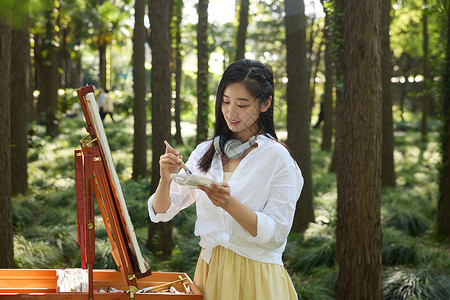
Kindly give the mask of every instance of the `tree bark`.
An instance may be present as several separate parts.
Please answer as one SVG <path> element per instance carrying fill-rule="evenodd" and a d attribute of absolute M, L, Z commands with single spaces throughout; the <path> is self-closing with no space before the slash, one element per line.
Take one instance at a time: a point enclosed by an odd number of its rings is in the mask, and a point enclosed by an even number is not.
<path fill-rule="evenodd" d="M 325 66 L 325 76 L 326 80 L 324 90 L 323 116 L 324 122 L 322 134 L 322 140 L 321 149 L 326 151 L 331 150 L 332 143 L 333 121 L 333 70 L 331 52 L 331 42 L 329 29 L 330 17 L 327 13 L 325 19 L 324 37 L 326 41 L 325 48 L 324 58 Z"/>
<path fill-rule="evenodd" d="M 287 59 L 286 63 L 288 80 L 286 93 L 287 105 L 287 124 L 288 138 L 287 143 L 291 150 L 294 158 L 298 163 L 303 175 L 304 181 L 304 186 L 299 200 L 297 204 L 292 230 L 299 233 L 308 227 L 309 222 L 314 222 L 313 193 L 310 152 L 310 138 L 309 134 L 310 126 L 309 76 L 304 70 L 308 70 L 306 56 L 307 51 L 306 40 L 304 5 L 303 0 L 285 0 L 285 15 Z"/>
<path fill-rule="evenodd" d="M 39 54 L 40 88 L 39 101 L 43 110 L 46 128 L 46 135 L 52 137 L 56 137 L 59 131 L 59 125 L 57 116 L 58 108 L 58 96 L 57 91 L 59 86 L 57 69 L 58 65 L 57 56 L 57 50 L 53 42 L 56 38 L 56 34 L 54 30 L 56 19 L 53 14 L 53 10 L 49 9 L 45 14 L 47 20 L 45 36 L 43 40 L 42 49 Z M 51 3 L 49 2 L 46 7 L 52 7 Z"/>
<path fill-rule="evenodd" d="M 11 82 L 10 78 L 11 70 L 11 28 L 10 26 L 11 6 L 12 0 L 9 5 L 4 5 L 2 9 L 4 9 L 3 13 L 0 19 L 0 105 L 0 125 L 3 130 L 0 130 L 0 174 L 2 174 L 2 178 L 0 181 L 0 268 L 14 268 L 13 233 L 11 187 L 11 167 L 10 152 L 11 154 L 10 120 L 11 93 L 10 88 Z"/>
<path fill-rule="evenodd" d="M 27 156 L 28 146 L 28 142 L 27 138 L 28 132 L 28 109 L 31 101 L 30 94 L 30 68 L 29 15 L 24 16 L 21 7 L 28 7 L 29 2 L 24 0 L 21 4 L 15 1 L 13 4 L 13 17 L 20 18 L 20 24 L 24 24 L 23 28 L 17 28 L 12 31 L 11 46 L 11 137 L 11 187 L 13 195 L 28 193 L 28 177 L 27 164 L 28 160 Z"/>
<path fill-rule="evenodd" d="M 145 11 L 146 5 L 145 0 L 135 0 L 135 22 L 133 40 L 133 87 L 135 99 L 133 108 L 134 120 L 133 153 L 133 172 L 132 177 L 134 179 L 147 177 L 147 158 L 146 111 L 146 105 L 145 101 L 146 91 L 145 51 L 146 33 L 144 22 Z"/>
<path fill-rule="evenodd" d="M 159 157 L 165 153 L 165 149 L 164 140 L 170 140 L 171 136 L 171 115 L 170 111 L 171 103 L 171 88 L 170 59 L 170 52 L 169 11 L 169 1 L 150 0 L 149 5 L 150 17 L 152 53 L 151 89 L 152 93 L 152 166 L 151 193 L 155 192 L 158 185 L 160 176 L 159 171 Z M 173 247 L 172 234 L 172 222 L 162 223 L 149 223 L 147 246 L 159 259 L 167 259 L 170 255 Z"/>
<path fill-rule="evenodd" d="M 208 15 L 207 11 L 208 7 L 208 0 L 199 0 L 197 8 L 198 13 L 197 36 L 197 48 L 198 52 L 197 61 L 198 65 L 197 78 L 197 95 L 198 101 L 197 124 L 197 132 L 196 143 L 198 144 L 206 139 L 208 135 L 209 96 L 208 85 L 208 80 L 209 74 L 208 65 L 209 59 L 207 38 L 208 20 Z"/>
<path fill-rule="evenodd" d="M 99 35 L 98 49 L 99 53 L 99 86 L 105 90 L 107 89 L 107 76 L 106 72 L 107 68 L 106 55 L 107 44 L 106 43 L 102 37 L 102 34 Z"/>
<path fill-rule="evenodd" d="M 341 132 L 342 132 L 341 125 L 344 119 L 343 110 L 343 98 L 344 92 L 343 75 L 344 65 L 343 61 L 344 45 L 344 0 L 335 0 L 334 5 L 334 10 L 331 24 L 334 26 L 333 34 L 332 38 L 334 46 L 332 52 L 335 65 L 335 76 L 336 98 L 335 127 L 335 139 L 334 148 L 330 165 L 329 170 L 336 173 L 342 160 L 341 157 L 343 140 Z"/>
<path fill-rule="evenodd" d="M 182 71 L 182 65 L 181 42 L 181 24 L 183 8 L 183 0 L 176 0 L 175 7 L 176 8 L 175 37 L 176 44 L 175 49 L 175 95 L 175 117 L 174 115 L 176 130 L 175 138 L 177 145 L 182 145 L 183 143 L 181 128 L 181 99 L 180 92 L 181 94 Z"/>
<path fill-rule="evenodd" d="M 428 1 L 424 0 L 424 5 L 425 9 L 423 11 L 422 21 L 423 27 L 423 66 L 424 86 L 424 90 L 425 94 L 422 97 L 422 111 L 421 130 L 421 134 L 422 140 L 426 140 L 428 133 L 428 124 L 429 104 L 430 100 L 429 91 L 429 86 L 431 82 L 430 73 L 428 63 L 428 58 L 429 54 L 428 47 L 429 42 L 428 27 L 428 20 L 427 16 L 428 12 Z"/>
<path fill-rule="evenodd" d="M 390 187 L 394 187 L 396 184 L 394 162 L 393 154 L 394 150 L 393 120 L 392 111 L 392 95 L 391 91 L 392 63 L 392 56 L 390 46 L 390 36 L 389 34 L 390 20 L 391 0 L 382 0 L 381 19 L 381 39 L 382 57 L 381 61 L 382 99 L 382 159 L 381 176 L 382 186 Z"/>
<path fill-rule="evenodd" d="M 237 43 L 235 60 L 238 61 L 237 60 L 245 58 L 245 48 L 247 32 L 247 29 L 249 21 L 249 0 L 241 0 L 240 4 L 239 15 L 239 22 L 236 41 Z"/>
<path fill-rule="evenodd" d="M 79 49 L 78 51 L 77 49 L 74 61 L 75 67 L 73 79 L 73 86 L 77 87 L 81 87 L 83 84 L 84 74 L 83 76 L 82 62 L 81 64 L 82 58 L 82 53 Z M 78 49 L 82 48 L 81 47 L 81 39 L 78 35 L 76 38 L 76 45 L 78 45 Z"/>
<path fill-rule="evenodd" d="M 338 299 L 382 299 L 381 226 L 380 214 L 381 198 L 381 80 L 380 60 L 381 50 L 379 33 L 381 0 L 346 0 L 345 5 L 344 32 L 344 102 L 342 108 L 344 115 L 341 134 L 343 139 L 341 156 L 344 163 L 339 164 L 337 176 L 338 197 L 337 210 L 337 260 L 339 265 L 338 284 Z"/>
<path fill-rule="evenodd" d="M 447 32 L 446 49 L 446 56 L 444 64 L 443 73 L 442 94 L 441 98 L 443 113 L 443 123 L 441 131 L 441 143 L 442 162 L 440 172 L 439 192 L 438 214 L 437 219 L 439 236 L 440 235 L 450 239 L 450 185 L 448 184 L 450 181 L 450 9 L 447 5 L 447 14 L 446 18 L 447 23 L 446 34 Z"/>

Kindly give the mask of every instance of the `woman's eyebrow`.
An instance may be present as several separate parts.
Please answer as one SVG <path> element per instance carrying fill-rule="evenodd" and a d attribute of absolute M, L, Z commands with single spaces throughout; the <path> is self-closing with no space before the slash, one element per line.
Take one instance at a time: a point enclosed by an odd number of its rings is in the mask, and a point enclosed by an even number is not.
<path fill-rule="evenodd" d="M 241 101 L 245 101 L 249 102 L 250 100 L 246 98 L 237 98 L 237 100 Z M 223 96 L 230 99 L 230 96 L 229 96 L 225 94 L 223 94 Z"/>

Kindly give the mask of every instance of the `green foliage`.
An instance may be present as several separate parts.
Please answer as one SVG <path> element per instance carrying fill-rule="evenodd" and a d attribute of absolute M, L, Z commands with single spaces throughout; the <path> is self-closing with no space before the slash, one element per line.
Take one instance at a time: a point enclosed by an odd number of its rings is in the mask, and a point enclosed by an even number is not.
<path fill-rule="evenodd" d="M 411 238 L 405 237 L 403 233 L 392 229 L 388 228 L 383 231 L 382 256 L 383 265 L 387 266 L 404 265 L 402 264 L 415 263 L 418 258 L 418 252 L 415 245 L 415 241 Z"/>
<path fill-rule="evenodd" d="M 314 268 L 321 266 L 332 267 L 335 263 L 335 242 L 322 237 L 318 237 L 316 241 L 312 242 L 312 246 L 307 248 L 299 247 L 295 253 L 289 266 L 294 271 L 300 271 L 308 275 Z"/>
<path fill-rule="evenodd" d="M 422 235 L 428 228 L 428 221 L 423 214 L 419 211 L 406 211 L 402 209 L 397 209 L 399 210 L 391 211 L 389 214 L 384 220 L 384 225 L 388 227 L 393 227 L 397 229 L 401 230 L 412 236 Z"/>
<path fill-rule="evenodd" d="M 383 285 L 383 293 L 384 299 L 389 300 L 425 299 L 442 300 L 450 299 L 450 278 L 448 275 L 436 273 L 430 270 L 411 271 L 407 270 L 389 272 L 385 277 Z"/>
<path fill-rule="evenodd" d="M 315 269 L 313 276 L 309 277 L 309 278 L 302 282 L 301 277 L 297 276 L 293 277 L 293 283 L 298 295 L 298 299 L 307 300 L 321 300 L 336 299 L 336 294 L 337 288 L 336 284 L 337 280 L 337 270 L 335 269 L 330 270 L 330 268 L 326 267 L 320 267 Z"/>
<path fill-rule="evenodd" d="M 172 257 L 169 262 L 169 265 L 175 270 L 183 269 L 191 276 L 193 276 L 200 251 L 199 242 L 199 238 L 193 235 L 196 219 L 195 206 L 191 206 L 180 212 L 173 220 L 174 229 L 173 236 L 175 247 L 172 253 Z"/>
<path fill-rule="evenodd" d="M 14 257 L 16 266 L 20 268 L 34 268 L 38 269 L 57 268 L 61 267 L 63 261 L 63 257 L 61 251 L 55 246 L 50 244 L 48 241 L 32 240 L 25 239 L 23 236 L 15 234 L 14 239 Z"/>
<path fill-rule="evenodd" d="M 422 17 L 426 14 L 428 18 L 428 32 L 430 36 L 430 45 L 436 45 L 437 47 L 430 47 L 431 54 L 430 56 L 438 55 L 440 50 L 438 44 L 440 39 L 439 22 L 437 22 L 442 4 L 441 1 L 432 0 L 428 0 L 428 7 L 423 6 L 423 0 L 412 0 L 410 1 L 393 1 L 393 8 L 391 12 L 392 18 L 390 29 L 391 44 L 391 48 L 394 49 L 394 56 L 399 57 L 402 52 L 408 53 L 412 56 L 419 57 L 423 56 L 422 42 L 422 38 L 415 39 L 411 39 L 411 36 L 415 36 L 422 37 Z"/>

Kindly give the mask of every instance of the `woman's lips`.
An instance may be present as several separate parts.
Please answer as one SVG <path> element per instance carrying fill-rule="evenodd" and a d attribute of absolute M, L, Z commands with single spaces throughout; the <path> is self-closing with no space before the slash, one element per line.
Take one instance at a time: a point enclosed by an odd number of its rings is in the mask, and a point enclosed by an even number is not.
<path fill-rule="evenodd" d="M 240 121 L 229 120 L 229 123 L 232 125 L 236 125 L 240 123 Z"/>

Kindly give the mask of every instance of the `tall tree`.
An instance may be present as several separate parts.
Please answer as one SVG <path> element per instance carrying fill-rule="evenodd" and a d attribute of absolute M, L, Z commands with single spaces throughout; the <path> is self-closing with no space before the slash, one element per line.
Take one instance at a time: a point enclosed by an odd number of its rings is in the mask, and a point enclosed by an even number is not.
<path fill-rule="evenodd" d="M 135 0 L 135 22 L 133 38 L 133 89 L 135 98 L 133 107 L 134 121 L 133 152 L 133 173 L 132 177 L 135 179 L 140 177 L 143 178 L 147 177 L 147 158 L 146 111 L 146 105 L 145 101 L 146 91 L 145 49 L 146 35 L 146 29 L 144 24 L 144 20 L 146 4 L 145 0 Z"/>
<path fill-rule="evenodd" d="M 86 22 L 88 27 L 94 29 L 91 40 L 93 45 L 92 46 L 97 48 L 99 55 L 99 86 L 104 89 L 110 89 L 111 81 L 111 66 L 109 52 L 110 47 L 112 42 L 119 39 L 121 30 L 127 27 L 126 22 L 129 18 L 129 13 L 124 9 L 128 4 L 129 1 L 114 1 L 93 0 L 89 1 L 86 1 L 86 8 L 84 12 L 84 16 L 87 20 Z"/>
<path fill-rule="evenodd" d="M 423 30 L 423 63 L 424 88 L 424 94 L 422 98 L 422 112 L 421 131 L 421 135 L 422 139 L 426 138 L 428 134 L 428 120 L 430 100 L 429 90 L 429 86 L 432 82 L 432 78 L 430 77 L 430 73 L 428 60 L 429 54 L 429 45 L 428 22 L 428 15 L 429 11 L 428 4 L 428 0 L 424 0 L 423 7 L 424 7 L 423 12 L 422 20 Z"/>
<path fill-rule="evenodd" d="M 42 106 L 40 110 L 44 114 L 46 129 L 46 136 L 55 137 L 59 131 L 59 127 L 57 115 L 58 109 L 58 93 L 57 93 L 59 85 L 58 80 L 58 72 L 57 41 L 59 38 L 57 31 L 59 27 L 57 23 L 58 21 L 59 10 L 55 8 L 59 7 L 59 1 L 45 0 L 43 4 L 45 8 L 44 17 L 44 35 L 42 41 L 42 47 L 37 55 L 37 59 L 39 63 L 39 73 L 40 83 L 39 88 L 40 92 L 38 105 Z"/>
<path fill-rule="evenodd" d="M 181 40 L 181 24 L 183 8 L 183 0 L 175 0 L 174 7 L 174 16 L 175 20 L 174 24 L 175 38 L 174 36 L 175 44 L 175 106 L 174 104 L 175 111 L 174 120 L 175 118 L 176 133 L 175 138 L 178 145 L 183 144 L 181 129 L 181 99 L 180 92 L 181 94 L 182 71 L 182 56 L 181 49 L 182 45 Z"/>
<path fill-rule="evenodd" d="M 339 164 L 342 163 L 342 156 L 341 154 L 343 141 L 341 131 L 342 133 L 341 124 L 345 117 L 343 114 L 343 98 L 344 92 L 343 75 L 344 65 L 343 61 L 344 47 L 344 19 L 345 15 L 344 8 L 344 0 L 331 0 L 332 20 L 330 23 L 330 31 L 332 34 L 333 47 L 332 48 L 332 55 L 335 66 L 335 76 L 336 98 L 335 123 L 335 140 L 331 163 L 329 168 L 331 172 L 336 172 L 339 168 Z"/>
<path fill-rule="evenodd" d="M 12 30 L 11 47 L 11 138 L 11 187 L 13 195 L 20 194 L 28 194 L 28 173 L 27 169 L 28 163 L 27 153 L 28 149 L 28 142 L 27 138 L 28 130 L 28 108 L 31 102 L 29 82 L 30 84 L 30 61 L 29 1 L 13 1 L 13 23 L 16 27 Z"/>
<path fill-rule="evenodd" d="M 324 97 L 322 106 L 324 123 L 322 135 L 322 139 L 321 150 L 331 150 L 332 143 L 333 121 L 333 71 L 331 51 L 332 45 L 330 30 L 330 12 L 326 12 L 325 19 L 324 33 L 324 37 L 326 41 L 325 46 L 324 60 L 325 64 L 325 78 Z"/>
<path fill-rule="evenodd" d="M 392 75 L 392 58 L 390 44 L 390 34 L 389 36 L 390 20 L 391 0 L 382 0 L 381 15 L 381 46 L 382 54 L 381 65 L 382 101 L 382 156 L 381 177 L 382 185 L 387 186 L 394 187 L 396 184 L 394 162 L 393 154 L 394 150 L 393 120 L 392 109 L 391 79 Z"/>
<path fill-rule="evenodd" d="M 245 56 L 245 48 L 247 32 L 247 29 L 249 21 L 249 0 L 242 0 L 240 1 L 239 10 L 239 23 L 238 27 L 236 43 L 237 43 L 235 60 L 243 59 Z"/>
<path fill-rule="evenodd" d="M 160 177 L 159 170 L 159 158 L 165 151 L 164 140 L 170 140 L 171 136 L 171 115 L 170 111 L 171 103 L 171 88 L 170 59 L 170 24 L 169 20 L 170 12 L 170 1 L 150 0 L 149 6 L 151 33 L 152 57 L 151 87 L 152 95 L 151 103 L 152 121 L 152 164 L 151 193 L 155 192 L 159 182 Z M 167 259 L 170 255 L 173 247 L 172 236 L 172 222 L 165 223 L 149 223 L 147 246 L 155 255 L 162 259 Z"/>
<path fill-rule="evenodd" d="M 346 0 L 345 5 L 344 32 L 344 102 L 342 106 L 344 117 L 341 125 L 342 147 L 340 154 L 343 163 L 339 163 L 337 175 L 338 198 L 337 207 L 337 259 L 339 267 L 338 282 L 338 299 L 382 299 L 381 278 L 382 267 L 381 258 L 381 226 L 380 213 L 381 199 L 381 119 L 380 36 L 379 32 L 381 0 Z"/>
<path fill-rule="evenodd" d="M 207 32 L 208 28 L 208 4 L 209 0 L 199 0 L 197 7 L 198 14 L 197 35 L 197 62 L 198 66 L 197 71 L 197 94 L 198 102 L 197 125 L 197 135 L 196 140 L 197 144 L 206 139 L 208 134 L 209 97 L 208 84 L 209 71 L 208 68 L 209 59 L 208 46 L 208 36 Z"/>
<path fill-rule="evenodd" d="M 0 125 L 2 129 L 0 132 L 0 174 L 2 174 L 2 180 L 0 180 L 0 268 L 11 268 L 14 266 L 13 241 L 12 203 L 11 194 L 11 178 L 10 149 L 11 142 L 10 131 L 10 117 L 11 95 L 10 87 L 11 61 L 11 6 L 12 0 L 3 4 L 0 14 L 0 108 Z"/>
<path fill-rule="evenodd" d="M 310 139 L 309 132 L 310 124 L 309 79 L 306 56 L 307 49 L 306 42 L 306 24 L 304 10 L 305 9 L 303 0 L 285 0 L 285 6 L 286 46 L 287 47 L 286 64 L 287 74 L 288 80 L 286 92 L 287 106 L 287 124 L 288 138 L 287 142 L 292 152 L 294 158 L 298 163 L 303 175 L 304 181 L 304 186 L 296 209 L 292 231 L 300 232 L 308 227 L 309 222 L 314 222 L 313 193 L 310 152 Z"/>
<path fill-rule="evenodd" d="M 448 184 L 450 181 L 450 3 L 448 0 L 446 3 L 446 25 L 446 39 L 445 61 L 443 65 L 443 76 L 441 98 L 443 122 L 441 132 L 441 144 L 442 162 L 440 171 L 439 192 L 438 215 L 437 219 L 438 223 L 438 230 L 439 234 L 450 239 L 450 185 Z"/>

